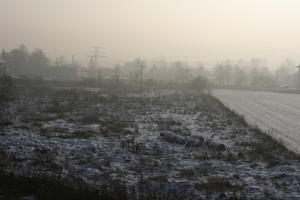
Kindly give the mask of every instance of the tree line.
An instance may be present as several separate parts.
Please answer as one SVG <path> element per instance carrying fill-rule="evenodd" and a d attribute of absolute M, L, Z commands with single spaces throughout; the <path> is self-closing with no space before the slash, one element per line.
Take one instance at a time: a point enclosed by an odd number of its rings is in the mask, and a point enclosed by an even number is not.
<path fill-rule="evenodd" d="M 8 62 L 10 67 L 17 71 L 18 69 L 31 66 L 32 67 L 45 67 L 50 65 L 50 60 L 42 49 L 37 48 L 30 52 L 25 45 L 20 45 L 19 47 L 6 52 L 4 48 L 2 51 L 2 59 L 3 59 Z"/>
<path fill-rule="evenodd" d="M 186 62 L 180 61 L 167 62 L 167 61 L 163 59 L 146 62 L 145 60 L 137 59 L 127 62 L 122 65 L 116 65 L 115 70 L 118 75 L 115 76 L 119 77 L 121 73 L 123 76 L 127 74 L 127 76 L 133 83 L 138 84 L 140 73 L 140 66 L 146 66 L 144 75 L 146 80 L 171 81 L 175 81 L 182 84 L 191 82 L 194 78 L 201 77 L 207 79 L 216 86 L 237 87 L 265 88 L 276 87 L 282 87 L 286 84 L 288 76 L 291 75 L 296 74 L 296 66 L 294 61 L 288 58 L 283 61 L 277 69 L 271 70 L 268 66 L 266 59 L 258 58 L 253 58 L 249 60 L 226 60 L 217 64 L 212 68 L 206 68 L 202 62 L 198 62 L 196 65 L 192 66 Z"/>
<path fill-rule="evenodd" d="M 164 59 L 159 59 L 150 61 L 146 61 L 141 59 L 137 59 L 116 65 L 111 70 L 112 72 L 111 77 L 116 83 L 122 79 L 126 79 L 132 82 L 132 84 L 138 86 L 141 80 L 141 76 L 144 80 L 149 82 L 153 81 L 176 82 L 182 84 L 186 84 L 191 83 L 193 79 L 200 77 L 204 79 L 207 79 L 212 83 L 218 86 L 252 87 L 256 88 L 277 87 L 282 87 L 286 82 L 288 75 L 296 72 L 295 62 L 289 58 L 285 59 L 277 69 L 272 71 L 269 67 L 266 59 L 258 58 L 253 58 L 249 60 L 226 60 L 217 64 L 212 68 L 205 67 L 203 63 L 199 62 L 192 65 L 186 62 L 178 60 L 169 62 Z M 30 52 L 25 45 L 20 45 L 20 46 L 7 52 L 3 49 L 2 54 L 2 58 L 9 63 L 9 67 L 17 74 L 19 70 L 29 67 L 34 68 L 46 67 L 51 66 L 50 59 L 42 49 L 37 48 Z M 61 66 L 66 62 L 63 56 L 62 56 L 55 60 L 54 65 Z M 143 70 L 142 75 L 141 74 L 141 70 Z"/>
<path fill-rule="evenodd" d="M 216 65 L 213 72 L 214 74 L 215 80 L 214 82 L 220 86 L 237 86 L 241 87 L 262 88 L 280 87 L 284 87 L 287 82 L 290 75 L 296 78 L 296 66 L 293 60 L 287 58 L 282 62 L 278 68 L 272 71 L 267 65 L 267 60 L 259 58 L 253 58 L 248 61 L 242 60 L 235 61 L 227 60 Z"/>

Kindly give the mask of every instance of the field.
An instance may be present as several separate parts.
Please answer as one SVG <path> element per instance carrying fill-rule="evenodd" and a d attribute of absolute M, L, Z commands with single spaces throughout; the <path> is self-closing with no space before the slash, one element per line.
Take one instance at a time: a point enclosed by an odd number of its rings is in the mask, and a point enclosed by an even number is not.
<path fill-rule="evenodd" d="M 282 143 L 288 148 L 293 151 L 300 153 L 300 123 L 299 125 L 300 117 L 300 95 L 298 94 L 275 93 L 267 92 L 244 91 L 230 90 L 215 90 L 214 95 L 222 101 L 225 105 L 239 114 L 239 115 L 243 115 L 247 122 L 253 125 L 257 126 L 262 130 L 270 135 Z"/>
<path fill-rule="evenodd" d="M 73 190 L 84 191 L 87 199 L 244 199 L 300 199 L 300 162 L 299 157 L 268 136 L 261 133 L 258 129 L 248 126 L 242 117 L 237 116 L 212 96 L 185 90 L 170 90 L 148 91 L 141 98 L 138 94 L 131 92 L 114 93 L 106 90 L 82 88 L 52 87 L 37 86 L 33 87 L 20 87 L 17 97 L 6 105 L 3 112 L 0 130 L 0 159 L 1 175 L 9 183 L 12 178 L 18 185 L 20 179 L 47 183 L 51 182 L 53 187 L 49 186 L 46 193 L 38 183 L 29 191 L 19 191 L 34 199 L 62 199 L 69 196 L 75 199 L 81 197 Z M 67 188 L 58 194 L 55 184 L 60 184 Z M 4 186 L 0 184 L 0 197 L 11 195 L 4 192 Z"/>

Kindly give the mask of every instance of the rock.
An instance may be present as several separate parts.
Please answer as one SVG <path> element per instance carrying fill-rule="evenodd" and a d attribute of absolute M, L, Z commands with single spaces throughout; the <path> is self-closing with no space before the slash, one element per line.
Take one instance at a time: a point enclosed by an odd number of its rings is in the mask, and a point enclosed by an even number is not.
<path fill-rule="evenodd" d="M 226 148 L 224 144 L 219 144 L 216 149 L 218 151 L 222 151 L 226 150 Z"/>
<path fill-rule="evenodd" d="M 23 200 L 35 200 L 36 199 L 35 196 L 26 196 L 24 197 L 20 198 Z"/>
<path fill-rule="evenodd" d="M 203 141 L 202 141 L 197 138 L 191 138 L 187 141 L 186 146 L 187 147 L 199 147 L 203 145 Z"/>
<path fill-rule="evenodd" d="M 15 161 L 23 161 L 27 159 L 27 156 L 21 153 L 17 152 L 15 156 L 14 157 Z"/>
<path fill-rule="evenodd" d="M 218 151 L 224 151 L 226 148 L 224 144 L 217 143 L 213 141 L 209 140 L 206 140 L 205 143 L 207 146 L 212 148 Z"/>
<path fill-rule="evenodd" d="M 176 135 L 176 134 L 170 131 L 163 131 L 160 133 L 160 137 L 164 140 L 171 143 L 181 144 L 185 144 L 186 141 L 184 137 Z"/>
<path fill-rule="evenodd" d="M 218 144 L 215 142 L 211 140 L 207 139 L 205 142 L 206 145 L 213 148 L 217 148 Z"/>
<path fill-rule="evenodd" d="M 186 130 L 182 130 L 184 131 L 180 131 L 178 134 L 182 136 L 191 136 L 191 135 L 190 131 Z"/>
<path fill-rule="evenodd" d="M 203 136 L 196 135 L 192 135 L 191 138 L 195 138 L 201 141 L 202 142 L 204 142 L 204 140 Z"/>

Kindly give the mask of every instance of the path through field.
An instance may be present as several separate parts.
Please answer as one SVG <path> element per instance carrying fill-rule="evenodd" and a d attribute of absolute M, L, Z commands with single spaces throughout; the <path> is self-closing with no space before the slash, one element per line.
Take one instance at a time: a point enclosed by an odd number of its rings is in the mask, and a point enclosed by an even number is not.
<path fill-rule="evenodd" d="M 256 126 L 282 143 L 288 148 L 296 153 L 300 153 L 300 94 L 273 93 L 269 92 L 243 91 L 235 90 L 214 90 L 212 94 L 225 104 L 226 106 L 240 115 L 244 116 L 246 121 L 251 125 Z"/>

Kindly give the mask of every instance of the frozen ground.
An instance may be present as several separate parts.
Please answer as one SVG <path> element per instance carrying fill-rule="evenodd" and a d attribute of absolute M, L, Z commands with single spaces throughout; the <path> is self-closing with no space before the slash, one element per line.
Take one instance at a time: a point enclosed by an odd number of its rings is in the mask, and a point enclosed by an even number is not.
<path fill-rule="evenodd" d="M 87 185 L 96 190 L 103 191 L 103 187 L 110 188 L 104 192 L 122 190 L 122 198 L 141 199 L 148 197 L 152 199 L 300 199 L 300 164 L 299 157 L 288 151 L 281 145 L 244 123 L 242 119 L 230 112 L 211 96 L 181 91 L 156 92 L 145 94 L 143 101 L 137 95 L 127 94 L 118 95 L 97 91 L 81 91 L 64 89 L 56 90 L 47 90 L 43 89 L 36 91 L 23 91 L 24 94 L 8 105 L 0 127 L 0 166 L 2 171 L 29 177 L 54 177 L 61 182 L 71 185 Z"/>
<path fill-rule="evenodd" d="M 260 128 L 282 143 L 288 148 L 300 154 L 300 95 L 298 94 L 275 93 L 267 92 L 244 91 L 234 90 L 214 90 L 213 95 L 223 102 L 227 107 L 241 115 L 243 115 L 247 122 Z"/>

